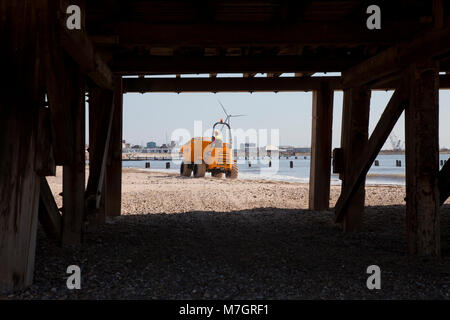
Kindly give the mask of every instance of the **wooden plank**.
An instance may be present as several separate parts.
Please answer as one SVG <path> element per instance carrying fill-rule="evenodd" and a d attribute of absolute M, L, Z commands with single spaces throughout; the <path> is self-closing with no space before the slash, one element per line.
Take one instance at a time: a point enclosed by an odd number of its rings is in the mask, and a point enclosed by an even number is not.
<path fill-rule="evenodd" d="M 312 210 L 326 210 L 329 208 L 330 188 L 331 155 L 332 135 L 333 103 L 334 93 L 327 82 L 324 82 L 319 90 L 313 92 L 311 151 L 310 180 L 309 189 L 309 208 Z"/>
<path fill-rule="evenodd" d="M 122 135 L 123 103 L 122 82 L 122 78 L 120 77 L 115 77 L 114 86 L 114 111 L 109 152 L 110 156 L 106 174 L 106 187 L 105 198 L 106 214 L 109 216 L 121 216 L 122 167 Z"/>
<path fill-rule="evenodd" d="M 123 78 L 123 89 L 125 93 L 132 92 L 220 92 L 242 92 L 249 91 L 253 92 L 272 91 L 306 91 L 319 90 L 324 80 L 329 82 L 331 88 L 338 87 L 340 81 L 339 77 L 332 77 L 325 79 L 323 77 L 301 78 L 294 78 L 282 77 L 278 78 L 251 77 L 247 78 L 178 78 L 146 78 L 142 79 L 134 78 Z"/>
<path fill-rule="evenodd" d="M 367 145 L 371 91 L 366 87 L 348 89 L 344 91 L 344 101 L 342 117 L 341 147 L 343 151 L 344 169 L 340 176 L 342 180 L 342 190 L 344 190 L 351 181 L 349 179 L 355 168 L 354 164 L 361 156 L 361 150 Z M 361 230 L 362 228 L 365 198 L 365 179 L 363 179 L 345 209 L 343 224 L 343 230 L 346 232 Z"/>
<path fill-rule="evenodd" d="M 413 67 L 410 91 L 410 102 L 405 111 L 406 163 L 406 217 L 409 253 L 421 256 L 440 256 L 439 190 L 438 186 L 439 156 L 438 106 L 439 102 L 438 95 L 438 80 L 437 71 L 433 63 L 426 62 L 422 65 Z"/>
<path fill-rule="evenodd" d="M 123 84 L 124 92 L 275 92 L 273 91 L 281 92 L 285 91 L 289 92 L 308 91 L 320 90 L 321 83 L 327 81 L 331 89 L 336 90 L 343 90 L 342 78 L 337 76 L 325 77 L 280 77 L 282 78 L 249 77 L 244 74 L 244 78 L 123 78 Z M 378 83 L 371 87 L 372 90 L 395 90 L 399 84 L 399 79 L 395 79 L 382 83 Z M 440 75 L 440 89 L 450 89 L 450 75 Z"/>
<path fill-rule="evenodd" d="M 60 243 L 61 239 L 62 225 L 62 218 L 56 203 L 49 185 L 45 177 L 40 177 L 40 188 L 39 211 L 39 221 L 45 232 L 48 237 L 56 242 Z"/>
<path fill-rule="evenodd" d="M 390 48 L 375 56 L 353 67 L 346 72 L 343 81 L 344 88 L 361 85 L 367 85 L 382 78 L 396 73 L 398 77 L 401 77 L 400 71 L 408 67 L 412 63 L 418 60 L 434 58 L 442 59 L 450 54 L 450 26 L 437 30 L 433 30 L 426 33 L 410 42 L 400 44 Z"/>
<path fill-rule="evenodd" d="M 37 150 L 35 160 L 35 169 L 37 174 L 42 177 L 47 176 L 54 176 L 56 173 L 56 165 L 54 153 L 52 144 L 51 131 L 50 112 L 49 108 L 41 107 L 39 110 L 39 122 L 38 127 Z"/>
<path fill-rule="evenodd" d="M 96 87 L 89 89 L 89 121 L 90 125 L 89 144 L 89 177 L 85 197 L 87 212 L 90 222 L 94 224 L 97 218 L 98 210 L 100 206 L 102 191 L 105 179 L 107 159 L 110 142 L 112 124 L 114 112 L 113 96 L 113 92 Z"/>
<path fill-rule="evenodd" d="M 354 169 L 350 171 L 350 176 L 346 178 L 346 185 L 342 189 L 341 194 L 335 206 L 336 222 L 342 222 L 347 208 L 351 199 L 359 189 L 359 188 L 364 182 L 366 175 L 372 164 L 385 142 L 408 102 L 407 90 L 404 83 L 402 83 L 399 88 L 395 91 L 380 118 L 365 147 L 359 150 L 359 156 L 352 165 Z"/>
<path fill-rule="evenodd" d="M 57 29 L 59 36 L 58 42 L 76 62 L 84 73 L 88 75 L 94 83 L 100 87 L 107 89 L 112 89 L 113 85 L 113 76 L 111 71 L 106 63 L 96 51 L 86 32 L 86 28 L 81 27 L 81 30 L 69 30 L 66 26 L 66 8 L 73 3 L 66 0 L 62 0 L 59 2 L 58 15 L 59 19 Z M 87 12 L 83 11 L 82 16 L 83 18 Z M 84 4 L 80 6 L 84 11 Z"/>
<path fill-rule="evenodd" d="M 186 24 L 157 24 L 128 21 L 116 24 L 114 37 L 119 45 L 151 45 L 159 47 L 188 46 L 213 47 L 234 46 L 238 47 L 243 46 L 296 45 L 294 44 L 323 46 L 330 45 L 362 45 L 366 44 L 391 45 L 401 40 L 412 37 L 421 26 L 416 22 L 402 21 L 385 21 L 382 29 L 375 32 L 366 28 L 364 23 L 349 23 L 340 21 L 336 22 L 304 22 L 285 25 L 265 23 L 236 23 L 223 25 L 219 23 L 203 24 L 196 23 Z"/>
<path fill-rule="evenodd" d="M 0 68 L 2 72 L 2 77 L 7 80 L 2 82 L 2 93 L 0 99 L 0 234 L 0 290 L 17 290 L 31 284 L 33 279 L 39 196 L 39 178 L 35 171 L 36 142 L 37 136 L 39 107 L 43 104 L 40 78 L 37 40 L 37 30 L 40 23 L 37 13 L 39 1 L 26 0 L 22 1 L 14 1 L 0 0 L 0 39 L 2 39 L 2 50 L 0 50 Z M 20 19 L 16 17 L 29 17 L 26 19 Z"/>
<path fill-rule="evenodd" d="M 73 136 L 74 146 L 73 158 L 71 163 L 63 166 L 63 209 L 62 220 L 63 224 L 62 231 L 62 245 L 75 245 L 81 243 L 84 218 L 85 171 L 85 85 L 84 80 L 79 70 L 78 66 L 73 65 L 71 72 L 67 74 L 68 80 L 71 86 L 70 96 L 69 94 L 70 110 L 74 123 L 72 135 Z"/>
<path fill-rule="evenodd" d="M 114 73 L 119 73 L 123 75 L 152 74 L 177 74 L 214 73 L 247 73 L 253 77 L 255 73 L 265 73 L 272 72 L 276 73 L 291 72 L 341 72 L 360 62 L 364 61 L 364 57 L 350 57 L 346 56 L 334 57 L 321 57 L 317 56 L 305 57 L 295 55 L 277 56 L 273 57 L 257 56 L 200 56 L 196 57 L 174 56 L 140 56 L 136 55 L 126 56 L 119 56 L 117 55 L 113 57 L 113 62 L 111 68 Z"/>
<path fill-rule="evenodd" d="M 54 150 L 56 165 L 70 164 L 73 159 L 73 148 L 74 144 L 72 132 L 73 132 L 73 124 L 72 113 L 68 111 L 70 107 L 68 95 L 70 91 L 70 87 L 66 81 L 67 69 L 67 65 L 71 62 L 61 47 L 58 37 L 58 26 L 55 13 L 56 11 L 56 2 L 52 1 L 44 1 L 42 12 L 42 23 L 39 29 L 41 54 L 44 70 L 45 68 L 44 79 L 47 94 L 51 120 L 52 144 Z"/>
<path fill-rule="evenodd" d="M 447 161 L 444 165 L 440 171 L 438 176 L 438 180 L 440 199 L 440 205 L 443 205 L 444 203 L 450 195 L 450 161 Z"/>

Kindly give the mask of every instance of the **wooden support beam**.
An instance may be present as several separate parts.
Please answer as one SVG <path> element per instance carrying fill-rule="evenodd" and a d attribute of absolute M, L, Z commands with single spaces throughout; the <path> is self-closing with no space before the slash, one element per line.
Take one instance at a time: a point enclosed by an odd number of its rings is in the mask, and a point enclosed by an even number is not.
<path fill-rule="evenodd" d="M 63 165 L 63 188 L 62 241 L 62 245 L 73 245 L 81 243 L 82 239 L 83 224 L 85 216 L 84 211 L 85 175 L 85 82 L 77 66 L 73 65 L 70 73 L 66 75 L 71 88 L 69 97 L 70 109 L 66 111 L 72 113 L 73 125 L 73 130 L 72 134 L 74 143 L 73 158 L 70 164 Z"/>
<path fill-rule="evenodd" d="M 441 29 L 444 25 L 444 1 L 442 0 L 432 0 L 433 2 L 432 7 L 433 13 L 434 27 L 437 29 Z"/>
<path fill-rule="evenodd" d="M 48 237 L 60 244 L 61 239 L 62 225 L 62 218 L 56 203 L 49 185 L 45 177 L 40 177 L 40 187 L 39 210 L 39 221 L 45 232 Z"/>
<path fill-rule="evenodd" d="M 431 62 L 420 63 L 422 64 L 413 66 L 410 90 L 410 102 L 405 111 L 406 162 L 406 216 L 408 239 L 408 246 L 410 254 L 422 256 L 440 256 L 440 236 L 439 207 L 440 203 L 438 183 L 439 161 L 439 152 L 438 107 L 439 101 L 438 96 L 439 80 L 436 66 Z"/>
<path fill-rule="evenodd" d="M 342 189 L 341 194 L 335 206 L 336 222 L 342 222 L 350 202 L 353 197 L 359 197 L 358 192 L 364 183 L 366 175 L 372 164 L 385 142 L 404 109 L 407 104 L 408 99 L 407 88 L 402 84 L 394 93 L 391 98 L 374 130 L 365 146 L 358 150 L 359 157 L 356 157 L 351 165 L 353 166 L 353 170 L 349 170 L 349 176 L 345 177 L 346 182 Z M 348 167 L 347 159 L 345 159 L 346 163 L 345 166 Z"/>
<path fill-rule="evenodd" d="M 335 90 L 343 90 L 342 77 L 288 77 L 272 78 L 258 77 L 254 78 L 244 75 L 244 78 L 147 78 L 143 79 L 135 78 L 123 78 L 123 87 L 124 93 L 131 92 L 233 92 L 255 92 L 310 91 L 319 90 L 322 82 L 327 81 L 331 89 Z M 379 83 L 371 87 L 372 90 L 395 90 L 399 84 L 399 80 L 392 80 L 384 83 Z M 441 89 L 450 89 L 450 75 L 441 75 L 440 78 Z"/>
<path fill-rule="evenodd" d="M 309 193 L 309 208 L 312 210 L 326 210 L 329 208 L 330 188 L 331 155 L 332 135 L 333 101 L 334 96 L 334 92 L 329 86 L 327 82 L 324 82 L 319 90 L 313 91 L 311 150 L 310 180 Z"/>
<path fill-rule="evenodd" d="M 69 30 L 66 26 L 66 21 L 67 17 L 66 10 L 69 5 L 74 3 L 65 0 L 59 1 L 58 14 L 59 19 L 54 31 L 59 34 L 59 39 L 56 39 L 56 45 L 61 45 L 80 67 L 83 72 L 98 86 L 107 89 L 112 89 L 113 83 L 113 76 L 111 71 L 108 66 L 96 51 L 86 32 L 86 28 L 81 27 L 81 30 Z M 86 15 L 85 11 L 82 12 L 82 18 Z M 80 7 L 84 10 L 84 4 Z"/>
<path fill-rule="evenodd" d="M 44 104 L 39 69 L 39 52 L 37 35 L 35 31 L 39 28 L 40 22 L 38 15 L 38 2 L 30 0 L 16 1 L 0 0 L 0 39 L 2 39 L 2 48 L 0 52 L 0 68 L 3 78 L 1 94 L 0 99 L 0 280 L 0 292 L 4 290 L 17 290 L 31 284 L 33 278 L 39 198 L 39 177 L 35 172 L 36 144 L 39 116 L 39 108 Z"/>
<path fill-rule="evenodd" d="M 123 78 L 123 87 L 124 93 L 131 92 L 217 92 L 224 91 L 233 92 L 284 91 L 306 91 L 319 90 L 324 79 L 319 77 L 305 78 L 294 78 L 282 77 L 278 78 L 251 77 L 247 78 L 182 78 L 178 79 L 174 78 L 147 78 L 143 79 L 133 78 Z M 328 77 L 324 81 L 328 81 L 331 88 L 340 87 L 340 77 Z"/>
<path fill-rule="evenodd" d="M 342 188 L 341 195 L 351 182 L 350 178 L 355 169 L 354 165 L 361 156 L 361 150 L 365 148 L 367 143 L 368 135 L 369 115 L 371 91 L 366 87 L 348 89 L 344 91 L 344 102 L 342 116 L 341 148 L 343 149 L 344 171 L 340 175 L 342 182 Z M 343 230 L 346 232 L 362 230 L 362 226 L 365 198 L 365 177 L 361 181 L 344 211 Z"/>
<path fill-rule="evenodd" d="M 123 108 L 122 77 L 116 75 L 114 82 L 114 112 L 111 132 L 111 136 L 109 150 L 109 159 L 106 171 L 106 186 L 105 199 L 106 215 L 111 216 L 121 216 L 121 200 L 122 168 L 122 130 Z"/>
<path fill-rule="evenodd" d="M 419 37 L 414 38 L 413 42 L 404 43 L 394 46 L 371 58 L 349 69 L 343 78 L 343 84 L 344 88 L 361 85 L 368 85 L 385 77 L 395 74 L 399 79 L 401 76 L 401 71 L 407 68 L 411 64 L 418 60 L 425 59 L 442 59 L 450 54 L 450 25 L 445 28 L 430 31 Z"/>
<path fill-rule="evenodd" d="M 331 45 L 361 45 L 368 44 L 387 45 L 395 43 L 402 39 L 408 38 L 414 35 L 420 25 L 407 21 L 385 22 L 382 29 L 375 32 L 366 28 L 359 23 L 331 22 L 305 22 L 289 24 L 270 23 L 235 23 L 224 25 L 219 23 L 209 24 L 157 24 L 126 21 L 117 24 L 114 35 L 119 45 L 150 45 L 162 47 L 170 47 L 175 45 L 189 46 L 212 47 L 228 46 L 233 47 L 247 46 L 251 44 L 255 46 L 282 45 L 293 45 L 297 44 L 322 46 Z"/>
<path fill-rule="evenodd" d="M 40 177 L 47 176 L 54 176 L 56 173 L 56 165 L 52 142 L 51 132 L 50 109 L 45 107 L 39 107 L 39 115 L 38 134 L 36 152 L 35 162 L 36 172 Z"/>
<path fill-rule="evenodd" d="M 447 161 L 444 165 L 440 171 L 438 176 L 438 180 L 440 199 L 440 205 L 443 205 L 444 203 L 450 195 L 450 161 Z"/>
<path fill-rule="evenodd" d="M 109 151 L 111 133 L 114 111 L 113 96 L 113 92 L 96 87 L 92 87 L 89 91 L 89 169 L 89 176 L 85 196 L 85 200 L 88 219 L 91 225 L 96 224 L 101 203 L 105 179 L 107 162 Z"/>
<path fill-rule="evenodd" d="M 243 73 L 253 76 L 257 73 L 312 72 L 341 72 L 364 60 L 364 57 L 351 57 L 347 56 L 335 57 L 316 57 L 318 56 L 307 57 L 291 55 L 271 57 L 259 56 L 200 56 L 196 57 L 174 56 L 140 56 L 136 55 L 126 56 L 122 56 L 114 56 L 111 68 L 114 73 L 119 73 L 123 75 L 150 74 L 178 74 L 215 73 Z"/>

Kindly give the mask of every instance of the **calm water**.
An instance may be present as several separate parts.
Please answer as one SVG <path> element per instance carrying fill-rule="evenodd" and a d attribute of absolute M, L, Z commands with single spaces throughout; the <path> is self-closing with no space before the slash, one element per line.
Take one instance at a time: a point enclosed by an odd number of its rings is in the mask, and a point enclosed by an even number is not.
<path fill-rule="evenodd" d="M 283 158 L 278 161 L 272 160 L 272 166 L 270 169 L 268 164 L 269 158 L 259 160 L 253 159 L 247 160 L 239 159 L 239 177 L 245 179 L 261 179 L 298 182 L 309 182 L 310 157 L 299 156 L 296 160 L 295 157 Z M 379 162 L 379 166 L 372 165 L 367 178 L 367 184 L 405 184 L 405 155 L 380 155 L 376 158 Z M 145 163 L 150 161 L 150 170 L 168 172 L 179 172 L 180 161 L 174 161 L 170 162 L 171 169 L 165 169 L 167 160 L 163 161 L 144 160 L 142 161 L 124 161 L 122 164 L 124 168 L 145 168 Z M 331 174 L 331 180 L 332 184 L 339 184 L 340 182 L 337 175 Z M 440 154 L 440 160 L 446 160 L 450 158 L 450 154 Z M 401 160 L 401 167 L 396 166 L 396 160 Z M 290 161 L 293 161 L 293 168 L 290 168 Z"/>

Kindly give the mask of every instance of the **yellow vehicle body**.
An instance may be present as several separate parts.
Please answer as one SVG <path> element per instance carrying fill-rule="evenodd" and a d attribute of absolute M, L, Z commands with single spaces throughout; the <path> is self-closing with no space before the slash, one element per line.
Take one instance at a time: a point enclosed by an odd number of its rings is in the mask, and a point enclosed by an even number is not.
<path fill-rule="evenodd" d="M 195 137 L 181 147 L 183 162 L 180 169 L 180 174 L 189 177 L 193 169 L 195 177 L 203 177 L 205 172 L 211 172 L 212 176 L 221 177 L 224 172 L 228 178 L 237 178 L 237 163 L 233 159 L 231 144 L 205 137 Z"/>
<path fill-rule="evenodd" d="M 187 164 L 199 164 L 203 162 L 207 165 L 207 171 L 218 169 L 231 170 L 233 161 L 232 155 L 232 151 L 229 144 L 221 142 L 222 146 L 216 144 L 216 142 L 212 142 L 212 138 L 199 137 L 201 138 L 192 138 L 189 142 L 182 146 L 181 151 L 183 155 L 183 161 Z"/>

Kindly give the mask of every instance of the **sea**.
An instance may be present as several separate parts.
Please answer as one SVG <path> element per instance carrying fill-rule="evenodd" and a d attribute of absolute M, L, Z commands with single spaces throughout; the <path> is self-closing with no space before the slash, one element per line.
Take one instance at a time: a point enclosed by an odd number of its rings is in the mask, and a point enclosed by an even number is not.
<path fill-rule="evenodd" d="M 282 157 L 281 159 L 257 158 L 251 158 L 247 160 L 240 158 L 238 160 L 240 179 L 263 180 L 294 182 L 309 183 L 310 161 L 310 156 L 293 156 L 289 157 Z M 405 185 L 405 158 L 404 154 L 381 154 L 375 159 L 379 162 L 377 167 L 374 162 L 367 175 L 366 184 L 371 185 Z M 137 161 L 122 161 L 123 168 L 138 168 L 156 172 L 164 172 L 179 173 L 181 160 L 141 160 Z M 440 154 L 439 164 L 441 169 L 443 164 L 450 158 L 450 154 Z M 341 183 L 337 174 L 331 173 L 331 184 L 338 185 Z M 150 163 L 150 169 L 145 169 L 145 163 Z M 166 169 L 166 162 L 170 162 L 170 168 Z M 269 167 L 269 161 L 271 161 L 271 167 Z"/>

